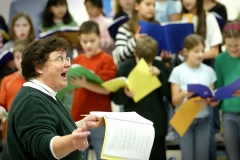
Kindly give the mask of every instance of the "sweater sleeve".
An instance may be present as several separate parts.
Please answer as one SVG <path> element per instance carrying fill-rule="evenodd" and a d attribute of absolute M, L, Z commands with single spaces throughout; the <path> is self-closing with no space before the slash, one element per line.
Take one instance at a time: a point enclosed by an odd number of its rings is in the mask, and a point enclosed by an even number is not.
<path fill-rule="evenodd" d="M 116 49 L 115 48 L 117 58 L 119 62 L 122 62 L 128 59 L 133 57 L 134 55 L 134 50 L 136 46 L 136 40 L 132 36 L 126 25 L 122 25 L 124 26 L 119 27 L 116 37 L 116 39 L 115 43 Z"/>
<path fill-rule="evenodd" d="M 107 55 L 104 59 L 104 60 L 101 66 L 100 70 L 97 74 L 105 81 L 107 81 L 116 77 L 117 72 L 117 68 L 111 56 L 109 55 Z"/>

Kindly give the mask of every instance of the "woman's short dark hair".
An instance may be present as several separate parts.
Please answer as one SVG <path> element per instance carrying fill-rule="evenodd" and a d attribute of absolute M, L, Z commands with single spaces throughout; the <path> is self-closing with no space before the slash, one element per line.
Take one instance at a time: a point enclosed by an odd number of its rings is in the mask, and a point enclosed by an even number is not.
<path fill-rule="evenodd" d="M 43 39 L 37 40 L 36 40 L 32 42 L 27 46 L 22 55 L 22 59 L 21 63 L 22 69 L 22 74 L 25 79 L 25 80 L 29 81 L 28 80 L 35 78 L 39 76 L 39 74 L 36 70 L 36 66 L 37 67 L 41 68 L 47 62 L 49 58 L 49 54 L 54 51 L 59 50 L 67 51 L 68 47 L 69 49 L 69 45 L 68 43 L 65 39 L 55 36 L 51 36 Z"/>

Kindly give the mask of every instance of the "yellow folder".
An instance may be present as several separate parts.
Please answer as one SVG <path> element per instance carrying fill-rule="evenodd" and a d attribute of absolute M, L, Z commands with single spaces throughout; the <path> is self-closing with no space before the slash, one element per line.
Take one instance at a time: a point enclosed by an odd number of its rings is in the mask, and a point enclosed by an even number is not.
<path fill-rule="evenodd" d="M 111 91 L 114 92 L 123 87 L 128 86 L 129 89 L 134 92 L 134 96 L 133 98 L 135 103 L 136 103 L 147 95 L 154 90 L 162 85 L 157 76 L 153 76 L 151 72 L 150 73 L 150 68 L 149 66 L 144 59 L 141 59 L 138 63 L 130 73 L 127 79 L 125 77 L 121 77 L 113 79 L 109 81 L 102 83 L 102 86 Z"/>
<path fill-rule="evenodd" d="M 115 92 L 121 88 L 122 88 L 128 85 L 128 81 L 126 77 L 117 77 L 119 78 L 115 78 L 110 80 L 103 83 L 102 82 L 102 86 L 111 91 L 111 92 Z"/>
<path fill-rule="evenodd" d="M 170 123 L 180 136 L 182 137 L 185 133 L 192 123 L 194 121 L 195 117 L 202 108 L 202 106 L 195 103 L 195 101 L 201 100 L 201 98 L 199 97 L 195 97 L 190 99 L 181 105 L 178 110 L 174 115 L 170 121 Z"/>

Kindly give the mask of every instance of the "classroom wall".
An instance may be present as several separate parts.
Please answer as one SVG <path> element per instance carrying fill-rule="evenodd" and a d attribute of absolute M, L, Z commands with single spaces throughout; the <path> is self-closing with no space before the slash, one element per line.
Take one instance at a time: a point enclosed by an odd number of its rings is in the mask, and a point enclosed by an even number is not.
<path fill-rule="evenodd" d="M 69 9 L 75 20 L 80 24 L 84 21 L 88 19 L 88 15 L 87 15 L 85 7 L 83 4 L 84 0 L 67 0 L 69 5 Z M 240 5 L 239 0 L 217 0 L 222 3 L 227 7 L 228 15 L 228 19 L 231 20 L 235 19 L 237 17 L 237 13 L 240 12 Z M 8 23 L 9 15 L 9 10 L 12 0 L 0 0 L 0 14 L 4 17 L 6 22 Z M 103 0 L 103 2 L 106 1 L 110 1 L 108 0 Z M 28 0 L 30 1 L 32 0 Z"/>

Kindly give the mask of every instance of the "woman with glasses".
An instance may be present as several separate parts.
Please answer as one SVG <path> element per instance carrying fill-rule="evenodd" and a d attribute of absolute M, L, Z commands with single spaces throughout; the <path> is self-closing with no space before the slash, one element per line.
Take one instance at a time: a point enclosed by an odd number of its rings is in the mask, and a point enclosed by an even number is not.
<path fill-rule="evenodd" d="M 8 115 L 7 140 L 3 152 L 3 159 L 10 160 L 41 159 L 56 160 L 54 159 L 71 160 L 83 160 L 83 152 L 88 146 L 87 136 L 91 133 L 87 130 L 102 126 L 103 120 L 99 117 L 92 115 L 86 117 L 80 121 L 74 122 L 70 115 L 59 101 L 55 97 L 57 92 L 67 86 L 67 80 L 66 75 L 70 65 L 70 58 L 66 57 L 66 51 L 68 47 L 68 43 L 64 39 L 52 36 L 41 40 L 36 40 L 29 44 L 25 51 L 23 52 L 21 66 L 22 64 L 22 73 L 26 81 L 27 81 L 20 90 L 14 100 Z"/>

